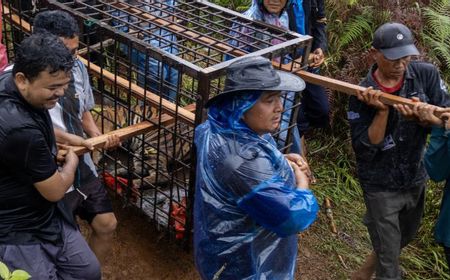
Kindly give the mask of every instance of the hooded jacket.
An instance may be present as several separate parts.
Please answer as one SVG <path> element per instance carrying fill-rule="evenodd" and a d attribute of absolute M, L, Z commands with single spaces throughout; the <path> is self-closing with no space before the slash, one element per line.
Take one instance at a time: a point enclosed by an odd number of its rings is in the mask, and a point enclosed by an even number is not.
<path fill-rule="evenodd" d="M 255 104 L 261 92 L 234 96 L 210 107 L 207 121 L 196 128 L 195 141 L 197 149 L 197 170 L 194 212 L 194 250 L 196 265 L 202 279 L 293 279 L 297 252 L 297 232 L 305 229 L 315 220 L 318 209 L 317 201 L 311 191 L 297 188 L 293 172 L 284 156 L 279 152 L 273 139 L 269 134 L 260 136 L 250 129 L 242 120 L 242 115 Z"/>

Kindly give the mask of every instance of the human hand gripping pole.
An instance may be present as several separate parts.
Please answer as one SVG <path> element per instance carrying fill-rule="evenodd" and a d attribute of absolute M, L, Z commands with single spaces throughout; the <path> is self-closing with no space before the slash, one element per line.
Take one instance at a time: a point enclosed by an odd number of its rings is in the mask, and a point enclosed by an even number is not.
<path fill-rule="evenodd" d="M 282 70 L 290 72 L 302 78 L 305 82 L 314 84 L 329 88 L 336 91 L 345 93 L 349 95 L 357 96 L 359 92 L 363 92 L 367 90 L 367 88 L 362 86 L 356 85 L 346 82 L 312 73 L 304 70 L 302 66 L 301 61 L 297 59 L 293 62 L 285 64 L 279 65 L 281 63 L 273 62 L 274 67 L 279 68 Z M 417 100 L 413 99 L 409 99 L 380 91 L 379 92 L 378 100 L 383 104 L 391 106 L 396 105 L 401 105 L 406 106 L 411 109 L 417 104 Z M 437 117 L 440 118 L 445 109 L 441 107 L 437 107 L 433 114 Z"/>

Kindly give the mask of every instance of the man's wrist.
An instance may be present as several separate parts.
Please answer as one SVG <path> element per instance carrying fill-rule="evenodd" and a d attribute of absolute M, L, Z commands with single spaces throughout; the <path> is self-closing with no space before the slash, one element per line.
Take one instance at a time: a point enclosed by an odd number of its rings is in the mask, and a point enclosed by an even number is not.
<path fill-rule="evenodd" d="M 98 131 L 94 131 L 90 133 L 87 133 L 89 137 L 90 138 L 97 137 L 102 135 L 102 133 Z"/>
<path fill-rule="evenodd" d="M 376 113 L 379 115 L 384 115 L 388 114 L 389 110 L 389 108 L 378 108 Z"/>

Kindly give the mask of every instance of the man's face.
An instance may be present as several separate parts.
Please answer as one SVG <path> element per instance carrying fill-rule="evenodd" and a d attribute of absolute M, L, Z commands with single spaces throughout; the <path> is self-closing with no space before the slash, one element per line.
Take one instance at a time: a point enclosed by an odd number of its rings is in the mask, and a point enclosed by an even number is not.
<path fill-rule="evenodd" d="M 64 92 L 67 88 L 70 81 L 71 72 L 58 71 L 54 73 L 50 73 L 46 70 L 39 73 L 37 77 L 31 81 L 21 72 L 15 74 L 15 82 L 20 92 L 27 102 L 35 108 L 44 109 L 50 109 L 55 106 L 59 98 L 63 96 Z"/>
<path fill-rule="evenodd" d="M 280 92 L 267 92 L 263 93 L 254 106 L 244 113 L 243 120 L 253 131 L 260 135 L 267 133 L 275 132 L 280 125 L 282 112 L 283 110 L 283 105 Z"/>
<path fill-rule="evenodd" d="M 76 58 L 78 47 L 79 49 L 79 36 L 75 36 L 72 38 L 59 37 L 62 41 L 66 47 L 74 57 L 75 58 Z"/>
<path fill-rule="evenodd" d="M 377 50 L 373 50 L 373 56 L 376 63 L 378 67 L 378 71 L 382 74 L 384 78 L 389 79 L 400 79 L 403 77 L 408 65 L 409 65 L 411 59 L 410 55 L 396 60 L 390 60 L 385 57 L 381 52 Z"/>
<path fill-rule="evenodd" d="M 278 14 L 282 11 L 286 4 L 287 0 L 263 0 L 264 7 L 265 7 L 268 12 L 274 14 Z"/>

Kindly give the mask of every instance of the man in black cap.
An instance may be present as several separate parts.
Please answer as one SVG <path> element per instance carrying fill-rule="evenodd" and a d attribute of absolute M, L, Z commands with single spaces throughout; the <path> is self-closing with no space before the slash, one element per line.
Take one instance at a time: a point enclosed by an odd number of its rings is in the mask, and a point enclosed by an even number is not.
<path fill-rule="evenodd" d="M 349 100 L 348 118 L 350 123 L 353 148 L 356 156 L 359 180 L 362 188 L 367 211 L 364 220 L 369 232 L 374 251 L 359 270 L 352 275 L 352 279 L 370 279 L 376 269 L 376 279 L 401 279 L 399 260 L 401 249 L 413 239 L 417 231 L 423 214 L 424 202 L 424 193 L 427 177 L 422 161 L 427 135 L 429 131 L 428 124 L 420 121 L 417 109 L 397 104 L 392 108 L 380 102 L 380 94 L 383 92 L 439 106 L 445 107 L 449 105 L 449 98 L 438 71 L 433 65 L 411 60 L 411 56 L 419 55 L 411 32 L 404 24 L 394 23 L 385 23 L 376 30 L 370 51 L 375 62 L 361 85 L 369 88 Z"/>
<path fill-rule="evenodd" d="M 260 57 L 246 57 L 228 66 L 224 92 L 208 102 L 208 120 L 196 128 L 195 139 L 197 150 L 197 170 L 194 213 L 194 246 L 196 266 L 202 279 L 294 279 L 295 266 L 298 247 L 297 232 L 304 230 L 315 220 L 318 209 L 317 201 L 309 187 L 308 166 L 298 154 L 283 155 L 277 148 L 274 140 L 270 134 L 279 128 L 283 109 L 281 91 L 300 91 L 306 86 L 302 79 L 292 74 L 274 70 L 270 60 Z"/>

